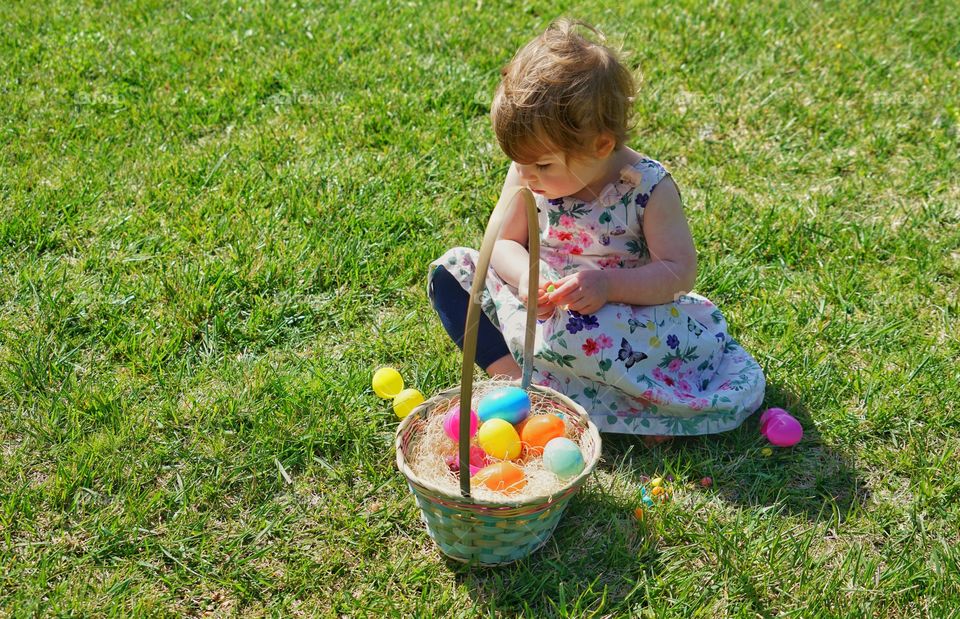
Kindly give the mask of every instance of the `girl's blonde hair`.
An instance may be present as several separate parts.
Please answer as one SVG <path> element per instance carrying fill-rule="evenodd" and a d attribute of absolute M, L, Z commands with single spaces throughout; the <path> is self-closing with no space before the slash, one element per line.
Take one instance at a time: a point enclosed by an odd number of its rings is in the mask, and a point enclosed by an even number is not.
<path fill-rule="evenodd" d="M 604 45 L 605 39 L 599 31 L 583 22 L 561 19 L 554 22 L 539 36 L 522 48 L 504 69 L 491 106 L 491 116 L 498 141 L 502 149 L 514 162 L 529 163 L 552 149 L 574 156 L 587 154 L 595 137 L 606 131 L 616 137 L 616 149 L 624 143 L 631 127 L 633 99 L 636 87 L 632 74 L 620 61 L 617 52 Z M 592 32 L 598 41 L 590 40 L 581 34 L 582 28 Z"/>

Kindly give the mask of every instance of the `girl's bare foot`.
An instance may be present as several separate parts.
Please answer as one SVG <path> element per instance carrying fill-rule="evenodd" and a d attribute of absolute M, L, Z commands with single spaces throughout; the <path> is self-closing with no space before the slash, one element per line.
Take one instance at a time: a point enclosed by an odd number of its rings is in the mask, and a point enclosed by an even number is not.
<path fill-rule="evenodd" d="M 671 440 L 674 437 L 667 435 L 651 435 L 643 437 L 643 442 L 646 447 L 650 448 L 666 442 Z"/>
<path fill-rule="evenodd" d="M 507 376 L 514 380 L 519 380 L 522 376 L 522 370 L 511 355 L 508 354 L 493 362 L 486 368 L 486 372 L 491 378 L 497 376 Z"/>

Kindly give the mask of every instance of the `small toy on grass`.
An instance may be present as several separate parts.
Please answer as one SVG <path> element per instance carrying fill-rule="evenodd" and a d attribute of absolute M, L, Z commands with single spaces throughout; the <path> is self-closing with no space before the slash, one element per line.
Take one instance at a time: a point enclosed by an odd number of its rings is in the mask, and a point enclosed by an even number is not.
<path fill-rule="evenodd" d="M 459 434 L 460 430 L 459 421 L 460 410 L 459 405 L 454 405 L 446 414 L 444 418 L 444 429 L 447 435 L 454 441 L 459 441 Z M 472 410 L 470 412 L 470 438 L 474 437 L 477 433 L 479 425 L 479 419 L 476 412 Z"/>
<path fill-rule="evenodd" d="M 712 486 L 713 482 L 712 478 L 708 476 L 704 476 L 700 481 L 700 485 L 705 488 L 708 488 Z"/>
<path fill-rule="evenodd" d="M 641 487 L 641 500 L 644 505 L 651 508 L 654 504 L 653 500 L 649 493 L 645 487 Z"/>
<path fill-rule="evenodd" d="M 518 387 L 506 387 L 494 391 L 482 398 L 477 409 L 478 417 L 481 422 L 486 422 L 492 419 L 497 418 L 504 420 L 511 424 L 517 424 L 524 420 L 529 413 L 531 405 L 529 396 L 525 390 Z"/>
<path fill-rule="evenodd" d="M 374 373 L 372 381 L 372 386 L 377 396 L 384 399 L 393 399 L 404 389 L 404 382 L 401 376 L 397 370 L 391 367 L 381 367 Z"/>
<path fill-rule="evenodd" d="M 783 408 L 769 408 L 760 416 L 761 432 L 774 446 L 787 447 L 795 445 L 802 439 L 803 429 L 800 423 Z"/>
<path fill-rule="evenodd" d="M 583 470 L 585 463 L 581 452 L 576 443 L 564 437 L 558 437 L 549 441 L 544 448 L 543 455 L 543 462 L 545 467 L 562 479 L 570 478 L 577 475 Z"/>
<path fill-rule="evenodd" d="M 421 392 L 413 388 L 403 389 L 394 399 L 393 404 L 394 410 L 399 419 L 403 419 L 418 406 L 423 403 L 425 399 Z"/>
<path fill-rule="evenodd" d="M 564 422 L 557 416 L 550 413 L 528 417 L 523 423 L 520 429 L 520 436 L 522 441 L 527 447 L 531 455 L 541 455 L 546 444 L 553 439 L 564 436 L 566 429 Z"/>
<path fill-rule="evenodd" d="M 520 438 L 513 426 L 503 419 L 494 418 L 481 424 L 477 437 L 478 445 L 489 455 L 500 460 L 512 460 L 519 456 L 521 451 L 521 443 Z"/>

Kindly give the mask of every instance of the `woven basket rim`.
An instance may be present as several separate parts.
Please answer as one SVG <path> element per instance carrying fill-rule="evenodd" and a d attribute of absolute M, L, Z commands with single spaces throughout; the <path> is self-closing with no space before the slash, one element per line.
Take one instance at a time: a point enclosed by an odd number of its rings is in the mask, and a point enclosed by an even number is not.
<path fill-rule="evenodd" d="M 559 400 L 578 414 L 585 423 L 584 434 L 589 434 L 596 444 L 596 450 L 585 463 L 583 471 L 575 477 L 568 480 L 562 488 L 548 495 L 536 495 L 518 500 L 487 500 L 474 497 L 464 497 L 459 491 L 451 492 L 432 483 L 421 480 L 407 464 L 403 451 L 401 438 L 407 427 L 427 410 L 429 406 L 442 398 L 448 400 L 450 395 L 460 396 L 460 385 L 452 387 L 438 393 L 418 406 L 400 422 L 395 435 L 396 464 L 401 473 L 413 484 L 440 497 L 453 501 L 485 507 L 519 507 L 551 503 L 574 488 L 582 486 L 598 464 L 602 450 L 602 443 L 599 431 L 584 408 L 565 395 L 546 386 L 531 384 L 528 389 Z M 510 381 L 519 387 L 520 381 Z"/>

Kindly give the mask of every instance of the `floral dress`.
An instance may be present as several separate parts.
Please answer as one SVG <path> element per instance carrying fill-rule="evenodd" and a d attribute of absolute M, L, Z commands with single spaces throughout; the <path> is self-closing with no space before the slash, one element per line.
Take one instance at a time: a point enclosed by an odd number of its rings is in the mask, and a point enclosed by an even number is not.
<path fill-rule="evenodd" d="M 537 323 L 533 382 L 553 388 L 581 404 L 601 431 L 649 435 L 701 435 L 734 429 L 761 405 L 766 384 L 761 367 L 727 332 L 727 324 L 721 311 L 705 297 L 688 292 L 667 305 L 643 306 L 609 303 L 589 316 L 558 309 L 551 317 Z M 541 248 L 541 269 L 550 282 L 584 269 L 637 268 L 651 261 L 643 231 L 643 215 L 653 189 L 668 173 L 658 161 L 643 159 L 622 171 L 620 181 L 610 184 L 592 204 L 573 198 L 548 199 L 537 195 Z M 506 283 L 490 267 L 481 301 L 482 309 L 503 334 L 509 349 L 521 366 L 525 329 L 526 309 L 513 286 Z M 453 248 L 431 265 L 430 278 L 438 265 L 446 268 L 468 292 L 473 282 L 478 254 L 473 248 Z"/>

